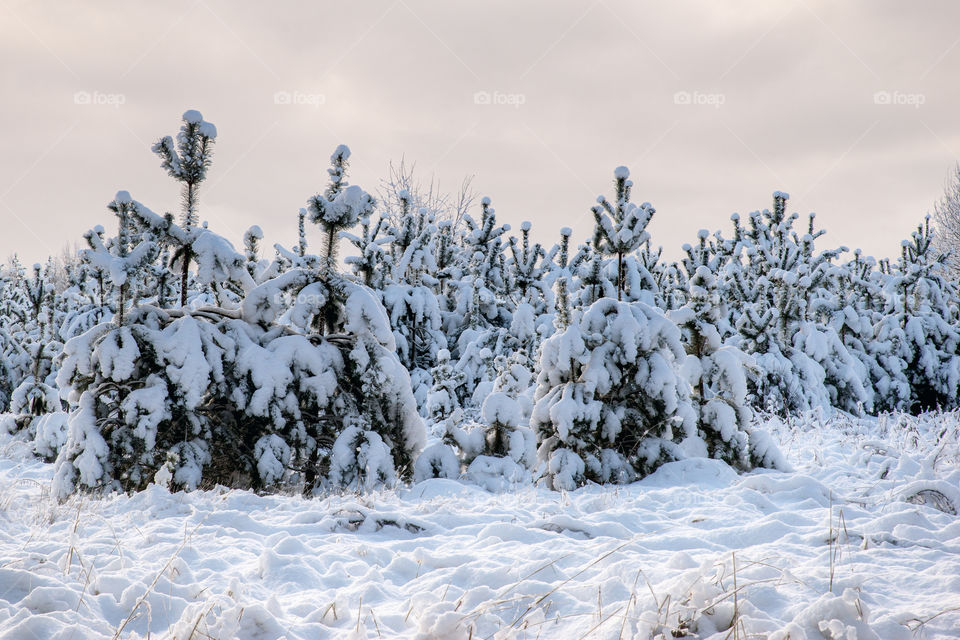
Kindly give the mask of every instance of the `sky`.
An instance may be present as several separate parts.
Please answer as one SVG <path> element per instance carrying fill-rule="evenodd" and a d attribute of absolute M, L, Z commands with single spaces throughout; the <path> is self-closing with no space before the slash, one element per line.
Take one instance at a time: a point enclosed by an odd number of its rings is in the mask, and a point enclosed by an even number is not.
<path fill-rule="evenodd" d="M 731 231 L 730 215 L 769 207 L 775 189 L 791 194 L 790 211 L 816 212 L 818 225 L 828 230 L 820 245 L 858 247 L 877 257 L 898 255 L 900 242 L 931 210 L 960 155 L 960 32 L 960 4 L 952 0 L 769 1 L 487 1 L 255 2 L 244 0 L 61 3 L 50 0 L 0 0 L 0 257 L 17 253 L 26 264 L 60 253 L 95 225 L 113 226 L 106 204 L 122 188 L 155 211 L 178 211 L 178 185 L 164 173 L 149 146 L 161 136 L 175 134 L 183 111 L 196 108 L 219 129 L 214 162 L 200 194 L 200 217 L 239 247 L 244 229 L 259 223 L 268 243 L 295 244 L 297 210 L 325 186 L 329 155 L 340 142 L 352 148 L 350 181 L 374 192 L 392 162 L 416 163 L 416 175 L 453 192 L 467 175 L 478 194 L 491 197 L 500 222 L 532 221 L 534 238 L 552 244 L 564 225 L 584 240 L 593 230 L 589 209 L 598 194 L 610 192 L 614 167 L 630 167 L 636 202 L 650 201 L 657 211 L 648 230 L 670 258 L 701 229 Z"/>

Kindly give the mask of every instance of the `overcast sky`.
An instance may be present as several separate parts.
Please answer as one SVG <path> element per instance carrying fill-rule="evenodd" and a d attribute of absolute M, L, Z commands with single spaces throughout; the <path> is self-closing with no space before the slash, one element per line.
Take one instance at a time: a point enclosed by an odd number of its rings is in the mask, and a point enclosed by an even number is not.
<path fill-rule="evenodd" d="M 790 210 L 817 213 L 827 244 L 860 247 L 877 257 L 897 254 L 899 241 L 931 208 L 960 152 L 960 4 L 954 0 L 823 2 L 813 0 L 516 2 L 257 2 L 216 0 L 64 3 L 45 0 L 0 0 L 0 217 L 0 257 L 16 252 L 28 263 L 58 252 L 95 224 L 114 225 L 105 204 L 122 188 L 156 211 L 177 211 L 178 190 L 149 149 L 155 138 L 175 133 L 183 110 L 194 107 L 219 128 L 215 161 L 201 193 L 200 217 L 239 246 L 244 228 L 260 223 L 269 242 L 295 243 L 297 211 L 309 196 L 324 188 L 329 155 L 339 142 L 353 149 L 351 181 L 373 192 L 391 160 L 416 161 L 418 173 L 452 190 L 469 174 L 480 195 L 489 195 L 502 222 L 532 221 L 536 237 L 552 243 L 563 225 L 585 239 L 592 229 L 589 209 L 597 194 L 609 192 L 613 168 L 624 163 L 631 168 L 637 201 L 649 201 L 658 209 L 649 231 L 671 257 L 702 228 L 730 230 L 729 214 L 765 208 L 777 188 L 791 193 Z"/>

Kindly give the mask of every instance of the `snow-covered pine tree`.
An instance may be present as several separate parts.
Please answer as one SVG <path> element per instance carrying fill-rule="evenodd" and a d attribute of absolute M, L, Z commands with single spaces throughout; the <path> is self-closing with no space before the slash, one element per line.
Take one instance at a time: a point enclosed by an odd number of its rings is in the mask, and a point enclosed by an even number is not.
<path fill-rule="evenodd" d="M 637 251 L 637 259 L 640 266 L 639 274 L 642 279 L 645 274 L 649 274 L 649 280 L 645 282 L 641 280 L 640 286 L 644 291 L 648 291 L 653 295 L 654 305 L 667 311 L 680 308 L 686 303 L 687 279 L 679 263 L 662 261 L 662 246 L 653 251 L 649 240 Z M 632 290 L 637 290 L 638 286 L 633 286 Z"/>
<path fill-rule="evenodd" d="M 696 421 L 690 406 L 686 382 L 679 376 L 679 367 L 685 356 L 678 328 L 657 309 L 641 302 L 627 303 L 603 297 L 569 325 L 543 343 L 531 426 L 537 431 L 541 445 L 538 453 L 544 478 L 553 488 L 571 489 L 588 481 L 626 483 L 651 472 L 659 465 L 682 455 L 677 443 L 695 434 Z"/>
<path fill-rule="evenodd" d="M 109 207 L 118 217 L 118 235 L 105 243 L 100 233 L 86 234 L 92 246 L 80 256 L 108 276 L 116 300 L 114 321 L 99 324 L 68 341 L 64 348 L 64 359 L 57 380 L 61 395 L 71 408 L 67 439 L 57 458 L 53 493 L 61 498 L 80 488 L 129 490 L 143 488 L 169 459 L 181 486 L 195 487 L 199 483 L 200 471 L 210 453 L 203 442 L 192 441 L 186 434 L 203 430 L 194 413 L 205 395 L 208 367 L 201 348 L 199 361 L 195 356 L 201 340 L 196 322 L 164 327 L 165 313 L 126 309 L 156 253 L 156 245 L 147 239 L 130 248 L 131 213 L 137 204 L 126 191 L 120 191 Z"/>
<path fill-rule="evenodd" d="M 753 412 L 746 403 L 747 381 L 744 369 L 753 362 L 748 356 L 734 346 L 724 343 L 718 325 L 727 315 L 718 292 L 716 279 L 707 266 L 700 265 L 689 282 L 688 304 L 670 314 L 681 330 L 682 339 L 687 355 L 682 367 L 683 373 L 691 389 L 690 397 L 697 419 L 698 441 L 693 441 L 693 453 L 724 461 L 737 469 L 748 470 L 756 466 L 775 466 L 781 458 L 768 435 L 749 427 Z M 696 451 L 701 441 L 706 445 L 704 451 Z"/>
<path fill-rule="evenodd" d="M 564 331 L 574 321 L 571 297 L 571 282 L 569 256 L 569 241 L 572 231 L 568 226 L 560 229 L 561 238 L 558 251 L 557 272 L 554 285 L 556 290 L 554 324 L 556 331 Z"/>
<path fill-rule="evenodd" d="M 547 256 L 545 251 L 539 243 L 531 244 L 530 239 L 531 223 L 526 221 L 521 224 L 521 238 L 519 242 L 515 237 L 511 236 L 508 243 L 512 256 L 506 263 L 508 272 L 508 289 L 518 294 L 515 303 L 527 302 L 541 307 L 546 296 L 543 289 L 548 266 L 545 262 Z"/>
<path fill-rule="evenodd" d="M 454 427 L 454 437 L 468 464 L 466 474 L 471 481 L 492 491 L 501 490 L 521 482 L 528 481 L 536 463 L 536 437 L 533 431 L 525 425 L 521 407 L 516 398 L 504 391 L 494 391 L 484 399 L 481 411 L 481 424 L 461 430 Z"/>
<path fill-rule="evenodd" d="M 320 226 L 323 234 L 322 256 L 325 270 L 329 272 L 337 271 L 338 240 L 340 232 L 355 225 L 361 219 L 372 214 L 376 201 L 358 186 L 352 186 L 345 180 L 351 150 L 345 145 L 339 145 L 330 158 L 331 166 L 327 171 L 330 177 L 329 183 L 324 193 L 315 195 L 308 200 L 307 210 L 309 220 Z"/>
<path fill-rule="evenodd" d="M 960 335 L 957 316 L 958 298 L 957 284 L 949 279 L 947 257 L 935 250 L 929 217 L 901 244 L 901 256 L 896 264 L 883 263 L 884 281 L 887 308 L 878 328 L 874 346 L 882 368 L 890 374 L 878 382 L 878 389 L 884 392 L 884 405 L 915 413 L 936 408 L 951 410 L 958 406 L 958 385 L 960 381 Z M 908 384 L 909 396 L 905 394 L 900 371 Z"/>
<path fill-rule="evenodd" d="M 489 326 L 502 327 L 508 325 L 510 318 L 510 308 L 505 294 L 507 281 L 504 236 L 510 229 L 509 224 L 499 225 L 489 197 L 481 199 L 481 218 L 477 222 L 470 214 L 464 217 L 466 232 L 462 240 L 467 263 L 465 276 L 461 285 L 462 289 L 461 298 L 466 303 L 467 325 L 474 328 Z"/>
<path fill-rule="evenodd" d="M 55 385 L 58 358 L 63 346 L 59 339 L 59 324 L 63 319 L 62 303 L 56 292 L 52 278 L 53 264 L 49 259 L 46 265 L 34 264 L 32 277 L 23 276 L 16 280 L 16 287 L 6 293 L 12 297 L 9 307 L 11 314 L 5 320 L 1 336 L 5 347 L 1 379 L 10 385 L 9 406 L 10 415 L 5 421 L 7 432 L 20 431 L 32 439 L 36 436 L 37 426 L 44 416 L 58 412 L 62 409 Z"/>
<path fill-rule="evenodd" d="M 532 373 L 536 365 L 537 353 L 541 339 L 552 334 L 555 302 L 552 287 L 556 276 L 554 260 L 560 249 L 559 244 L 546 252 L 539 243 L 531 243 L 530 238 L 531 225 L 528 221 L 521 224 L 521 239 L 510 238 L 511 257 L 507 260 L 508 276 L 508 290 L 514 297 L 514 310 L 511 322 L 511 333 L 527 357 L 527 367 Z"/>
<path fill-rule="evenodd" d="M 186 239 L 193 236 L 193 231 L 198 223 L 198 193 L 200 185 L 205 179 L 212 160 L 213 149 L 217 135 L 216 126 L 204 120 L 200 112 L 192 109 L 183 113 L 181 127 L 175 141 L 171 136 L 162 137 L 151 149 L 161 158 L 163 167 L 171 177 L 181 183 L 182 209 L 180 227 L 183 231 L 183 237 L 171 236 L 178 248 L 173 256 L 174 266 L 179 265 L 180 275 L 180 305 L 186 307 L 188 295 L 189 271 L 193 247 Z"/>
<path fill-rule="evenodd" d="M 897 393 L 895 387 L 902 390 L 908 388 L 903 372 L 886 372 L 877 357 L 878 350 L 883 348 L 875 342 L 875 326 L 880 322 L 884 306 L 883 295 L 875 260 L 871 257 L 866 257 L 857 249 L 852 260 L 837 268 L 830 269 L 825 287 L 819 291 L 815 307 L 822 320 L 838 337 L 848 352 L 863 364 L 864 386 L 871 391 L 871 401 L 862 408 L 868 412 L 891 411 L 895 405 L 887 402 L 890 397 L 890 392 Z"/>
<path fill-rule="evenodd" d="M 468 215 L 464 217 L 467 231 L 463 238 L 463 250 L 466 255 L 465 273 L 458 287 L 458 310 L 463 314 L 464 326 L 455 341 L 454 356 L 458 358 L 458 367 L 467 378 L 462 390 L 464 409 L 475 419 L 483 400 L 490 391 L 496 374 L 494 363 L 495 356 L 502 353 L 508 342 L 507 328 L 511 322 L 513 309 L 506 294 L 507 281 L 504 236 L 510 229 L 510 225 L 498 225 L 490 199 L 485 197 L 481 201 L 481 217 L 479 221 Z"/>
<path fill-rule="evenodd" d="M 398 357 L 410 374 L 421 415 L 426 413 L 427 395 L 433 383 L 430 370 L 435 364 L 438 351 L 447 347 L 447 340 L 442 330 L 442 318 L 434 288 L 438 283 L 432 275 L 437 269 L 434 254 L 436 228 L 425 207 L 412 213 L 408 193 L 403 191 L 399 226 L 390 230 L 392 267 L 387 284 L 383 287 L 383 301 L 393 328 Z"/>
<path fill-rule="evenodd" d="M 614 270 L 613 286 L 618 300 L 642 300 L 650 305 L 654 302 L 649 289 L 655 286 L 653 277 L 633 255 L 650 238 L 646 228 L 655 212 L 654 208 L 646 202 L 639 206 L 630 201 L 633 182 L 629 178 L 629 170 L 621 165 L 614 170 L 614 200 L 613 204 L 603 195 L 597 196 L 597 204 L 591 208 L 596 223 L 592 246 L 600 255 L 613 257 Z M 648 291 L 648 295 L 644 298 L 642 291 Z"/>
<path fill-rule="evenodd" d="M 68 285 L 62 296 L 66 302 L 65 317 L 60 327 L 59 336 L 64 343 L 71 338 L 81 334 L 100 322 L 110 319 L 113 315 L 112 296 L 108 294 L 109 284 L 109 272 L 81 259 L 78 264 L 72 265 L 68 271 Z M 93 229 L 86 232 L 84 238 L 89 249 L 93 249 L 106 243 L 104 227 L 97 225 Z"/>
<path fill-rule="evenodd" d="M 456 419 L 461 408 L 460 399 L 461 394 L 459 390 L 465 382 L 465 376 L 451 360 L 450 352 L 442 348 L 437 355 L 437 361 L 432 373 L 433 385 L 428 393 L 427 402 L 427 415 L 433 435 L 441 435 L 444 431 L 446 422 L 450 419 Z"/>
<path fill-rule="evenodd" d="M 451 220 L 440 220 L 437 224 L 437 231 L 435 251 L 435 261 L 437 266 L 436 277 L 437 284 L 435 290 L 440 307 L 444 333 L 448 336 L 459 336 L 465 327 L 463 308 L 460 304 L 461 291 L 458 285 L 464 277 L 464 269 L 465 253 L 458 241 L 462 234 L 457 233 Z M 453 346 L 448 339 L 448 347 Z"/>
<path fill-rule="evenodd" d="M 253 289 L 242 305 L 243 318 L 274 337 L 262 345 L 261 358 L 272 353 L 281 361 L 257 384 L 259 366 L 253 360 L 249 365 L 254 384 L 245 386 L 251 402 L 245 412 L 263 417 L 278 416 L 267 441 L 261 439 L 262 464 L 274 477 L 293 470 L 309 490 L 325 486 L 366 487 L 411 476 L 414 461 L 427 436 L 412 391 L 409 374 L 397 358 L 395 335 L 376 292 L 338 274 L 335 262 L 337 234 L 371 213 L 375 201 L 357 185 L 346 186 L 345 173 L 349 150 L 341 144 L 331 158 L 330 184 L 324 194 L 309 199 L 310 220 L 320 225 L 325 238 L 322 256 L 314 261 L 305 255 L 301 261 L 291 252 L 293 268 Z M 287 329 L 278 332 L 280 321 Z"/>
<path fill-rule="evenodd" d="M 740 337 L 737 346 L 757 359 L 758 375 L 749 375 L 748 381 L 756 402 L 768 410 L 791 412 L 832 405 L 848 411 L 855 411 L 871 402 L 870 388 L 864 386 L 867 376 L 864 366 L 848 352 L 834 330 L 817 318 L 817 307 L 810 305 L 827 285 L 827 277 L 833 267 L 832 262 L 845 248 L 815 252 L 815 241 L 824 231 L 814 229 L 814 216 L 810 216 L 808 232 L 801 237 L 793 230 L 798 214 L 786 215 L 787 193 L 774 192 L 774 209 L 750 213 L 749 229 L 740 228 L 738 218 L 734 219 L 738 248 L 723 273 L 723 287 L 731 295 L 737 309 L 736 327 Z"/>
<path fill-rule="evenodd" d="M 394 239 L 389 235 L 387 220 L 381 217 L 377 219 L 376 224 L 371 224 L 370 217 L 364 217 L 359 220 L 362 234 L 356 235 L 343 231 L 341 237 L 347 239 L 360 254 L 348 256 L 343 260 L 350 268 L 357 280 L 366 286 L 378 291 L 383 290 L 385 279 L 389 272 L 389 255 L 383 245 L 391 243 Z"/>
<path fill-rule="evenodd" d="M 255 282 L 263 268 L 259 254 L 260 250 L 259 244 L 263 237 L 263 230 L 257 225 L 252 225 L 244 234 L 244 251 L 246 260 L 245 265 L 247 272 Z"/>

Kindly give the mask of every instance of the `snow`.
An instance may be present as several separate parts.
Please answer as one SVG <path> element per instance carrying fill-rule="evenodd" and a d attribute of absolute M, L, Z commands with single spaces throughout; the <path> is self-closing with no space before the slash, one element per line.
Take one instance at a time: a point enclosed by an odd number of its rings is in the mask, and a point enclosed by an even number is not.
<path fill-rule="evenodd" d="M 721 460 L 691 459 L 669 463 L 640 482 L 624 486 L 590 486 L 564 493 L 520 483 L 493 494 L 465 480 L 437 478 L 402 488 L 363 495 L 339 493 L 316 499 L 217 489 L 173 494 L 156 484 L 137 494 L 51 500 L 49 489 L 53 467 L 33 458 L 28 441 L 0 435 L 0 559 L 0 638 L 57 638 L 144 637 L 286 638 L 654 638 L 687 628 L 687 637 L 717 640 L 727 637 L 735 616 L 742 636 L 785 640 L 955 638 L 960 621 L 960 525 L 954 512 L 960 499 L 960 414 L 913 417 L 886 415 L 878 419 L 809 416 L 766 424 L 796 471 L 737 474 Z M 501 478 L 505 460 L 481 457 L 471 471 L 478 478 Z M 369 471 L 378 465 L 376 438 L 366 440 L 362 463 Z M 257 449 L 282 456 L 280 443 L 266 441 Z M 733 602 L 734 563 L 737 583 L 736 611 Z"/>
<path fill-rule="evenodd" d="M 181 118 L 186 122 L 190 124 L 198 124 L 202 122 L 203 118 L 202 114 L 196 110 L 191 109 L 184 112 Z"/>
<path fill-rule="evenodd" d="M 199 124 L 198 130 L 201 136 L 209 138 L 217 138 L 217 131 L 216 126 L 212 123 L 204 121 Z"/>

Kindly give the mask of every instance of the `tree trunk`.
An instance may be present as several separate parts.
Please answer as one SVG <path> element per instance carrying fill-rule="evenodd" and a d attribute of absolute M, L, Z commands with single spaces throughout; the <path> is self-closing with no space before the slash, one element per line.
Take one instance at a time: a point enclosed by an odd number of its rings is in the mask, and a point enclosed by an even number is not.
<path fill-rule="evenodd" d="M 181 306 L 185 307 L 187 304 L 189 265 L 191 256 L 191 252 L 189 248 L 185 247 L 182 255 L 181 284 Z"/>
<path fill-rule="evenodd" d="M 618 301 L 622 301 L 623 281 L 623 253 L 618 253 L 617 291 Z"/>

